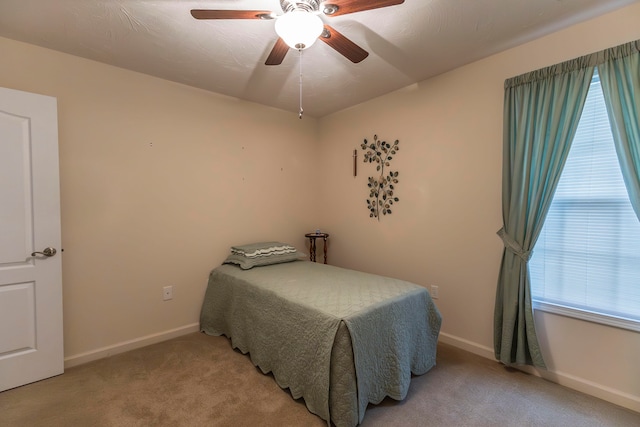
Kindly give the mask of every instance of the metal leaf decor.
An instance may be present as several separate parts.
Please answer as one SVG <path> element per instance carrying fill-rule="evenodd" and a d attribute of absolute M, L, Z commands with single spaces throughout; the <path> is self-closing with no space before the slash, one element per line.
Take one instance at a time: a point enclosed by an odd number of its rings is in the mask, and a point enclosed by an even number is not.
<path fill-rule="evenodd" d="M 390 170 L 385 173 L 385 167 L 390 167 L 390 162 L 399 150 L 399 142 L 397 139 L 392 145 L 379 139 L 375 134 L 370 144 L 366 138 L 360 146 L 364 152 L 364 163 L 376 163 L 376 171 L 380 173 L 378 177 L 372 176 L 368 177 L 369 196 L 366 201 L 368 210 L 370 211 L 370 218 L 376 218 L 380 221 L 380 215 L 392 214 L 392 206 L 400 200 L 394 194 L 395 186 L 398 182 L 398 178 L 399 172 Z"/>

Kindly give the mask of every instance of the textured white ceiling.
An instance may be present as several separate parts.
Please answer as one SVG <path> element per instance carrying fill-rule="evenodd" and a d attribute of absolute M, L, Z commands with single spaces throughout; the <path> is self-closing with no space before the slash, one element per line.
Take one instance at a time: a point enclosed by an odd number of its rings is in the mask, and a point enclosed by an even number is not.
<path fill-rule="evenodd" d="M 299 101 L 299 54 L 291 49 L 280 66 L 264 66 L 265 61 L 277 38 L 273 20 L 195 20 L 190 14 L 191 9 L 271 10 L 281 15 L 279 0 L 219 0 L 197 1 L 173 0 L 0 0 L 0 36 L 22 41 L 220 93 L 297 113 Z M 594 17 L 640 0 L 405 0 L 405 4 L 329 18 L 322 16 L 325 22 L 369 52 L 370 56 L 358 64 L 353 64 L 324 43 L 318 42 L 303 52 L 304 102 L 305 116 L 320 117 L 398 89 L 584 20 Z"/>

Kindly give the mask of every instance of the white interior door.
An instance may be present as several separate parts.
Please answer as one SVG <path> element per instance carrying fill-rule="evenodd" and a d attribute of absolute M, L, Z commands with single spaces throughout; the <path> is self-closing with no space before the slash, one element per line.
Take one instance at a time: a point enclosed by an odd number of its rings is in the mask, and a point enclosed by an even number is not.
<path fill-rule="evenodd" d="M 55 98 L 8 89 L 0 88 L 0 391 L 8 389 L 63 373 L 64 368 L 63 351 L 61 253 L 57 118 L 57 107 Z M 44 252 L 49 255 L 39 254 L 33 252 Z"/>

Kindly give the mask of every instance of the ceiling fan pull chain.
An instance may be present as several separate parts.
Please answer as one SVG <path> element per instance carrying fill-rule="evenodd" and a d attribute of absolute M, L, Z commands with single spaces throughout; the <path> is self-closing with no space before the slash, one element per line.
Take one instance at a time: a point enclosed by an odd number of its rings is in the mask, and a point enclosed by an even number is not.
<path fill-rule="evenodd" d="M 299 49 L 299 84 L 300 88 L 299 99 L 299 119 L 302 119 L 303 114 L 302 99 L 303 82 L 302 65 L 302 53 L 303 49 Z"/>

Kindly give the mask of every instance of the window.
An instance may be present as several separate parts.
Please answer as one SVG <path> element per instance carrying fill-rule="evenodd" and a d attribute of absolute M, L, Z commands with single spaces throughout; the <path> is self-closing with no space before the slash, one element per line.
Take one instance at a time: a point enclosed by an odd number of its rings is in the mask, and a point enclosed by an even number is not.
<path fill-rule="evenodd" d="M 631 206 L 617 158 L 599 79 L 595 72 L 586 101 L 580 122 L 547 217 L 529 264 L 533 299 L 535 308 L 640 331 L 640 223 Z"/>

